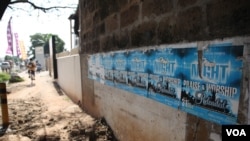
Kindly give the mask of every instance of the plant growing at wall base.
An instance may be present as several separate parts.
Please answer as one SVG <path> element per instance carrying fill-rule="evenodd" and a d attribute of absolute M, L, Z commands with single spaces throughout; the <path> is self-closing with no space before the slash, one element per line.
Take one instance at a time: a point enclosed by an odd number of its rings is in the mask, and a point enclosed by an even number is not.
<path fill-rule="evenodd" d="M 25 80 L 19 76 L 15 75 L 14 76 L 10 76 L 12 77 L 9 79 L 10 84 L 11 83 L 21 82 Z"/>
<path fill-rule="evenodd" d="M 0 83 L 2 83 L 10 80 L 11 76 L 7 73 L 0 73 Z"/>

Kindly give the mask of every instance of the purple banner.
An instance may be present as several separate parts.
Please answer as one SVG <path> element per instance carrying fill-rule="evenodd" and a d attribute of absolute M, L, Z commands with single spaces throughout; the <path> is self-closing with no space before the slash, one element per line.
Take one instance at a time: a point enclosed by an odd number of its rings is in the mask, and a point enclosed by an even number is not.
<path fill-rule="evenodd" d="M 19 45 L 18 34 L 16 33 L 14 33 L 16 45 L 16 48 L 17 56 L 20 56 L 21 54 L 20 48 Z"/>
<path fill-rule="evenodd" d="M 12 17 L 10 17 L 7 28 L 7 37 L 8 47 L 6 51 L 6 54 L 10 54 L 13 55 L 13 38 L 12 34 L 11 23 Z"/>

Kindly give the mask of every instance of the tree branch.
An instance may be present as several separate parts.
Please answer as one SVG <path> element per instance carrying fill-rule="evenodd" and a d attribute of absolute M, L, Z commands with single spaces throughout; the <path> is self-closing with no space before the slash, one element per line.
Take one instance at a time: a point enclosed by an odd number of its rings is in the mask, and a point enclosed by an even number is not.
<path fill-rule="evenodd" d="M 10 2 L 10 0 L 3 0 L 5 1 L 1 1 L 0 8 L 0 21 L 7 7 Z"/>
<path fill-rule="evenodd" d="M 24 3 L 27 3 L 31 5 L 34 9 L 37 9 L 43 11 L 45 14 L 46 12 L 47 11 L 52 9 L 67 8 L 75 8 L 77 7 L 63 6 L 57 6 L 49 7 L 45 8 L 45 7 L 38 6 L 32 2 L 31 2 L 28 0 L 18 0 L 16 1 L 12 1 L 8 4 Z"/>

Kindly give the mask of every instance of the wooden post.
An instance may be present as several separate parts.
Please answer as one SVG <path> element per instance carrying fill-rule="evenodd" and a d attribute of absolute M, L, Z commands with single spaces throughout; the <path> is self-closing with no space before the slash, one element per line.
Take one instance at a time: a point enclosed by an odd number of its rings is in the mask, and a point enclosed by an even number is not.
<path fill-rule="evenodd" d="M 8 127 L 9 123 L 8 107 L 7 96 L 6 87 L 6 83 L 0 83 L 0 97 L 1 103 L 2 117 L 2 121 L 3 127 Z"/>

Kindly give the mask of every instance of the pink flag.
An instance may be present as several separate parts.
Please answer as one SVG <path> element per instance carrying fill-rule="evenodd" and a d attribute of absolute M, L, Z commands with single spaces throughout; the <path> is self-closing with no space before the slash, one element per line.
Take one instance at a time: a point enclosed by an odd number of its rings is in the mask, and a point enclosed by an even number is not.
<path fill-rule="evenodd" d="M 21 54 L 20 48 L 19 45 L 18 34 L 16 33 L 14 33 L 16 45 L 16 48 L 17 56 L 20 56 Z"/>
<path fill-rule="evenodd" d="M 12 17 L 10 17 L 7 28 L 7 35 L 8 47 L 6 51 L 6 54 L 10 54 L 13 55 L 13 40 L 11 26 L 11 21 Z"/>

